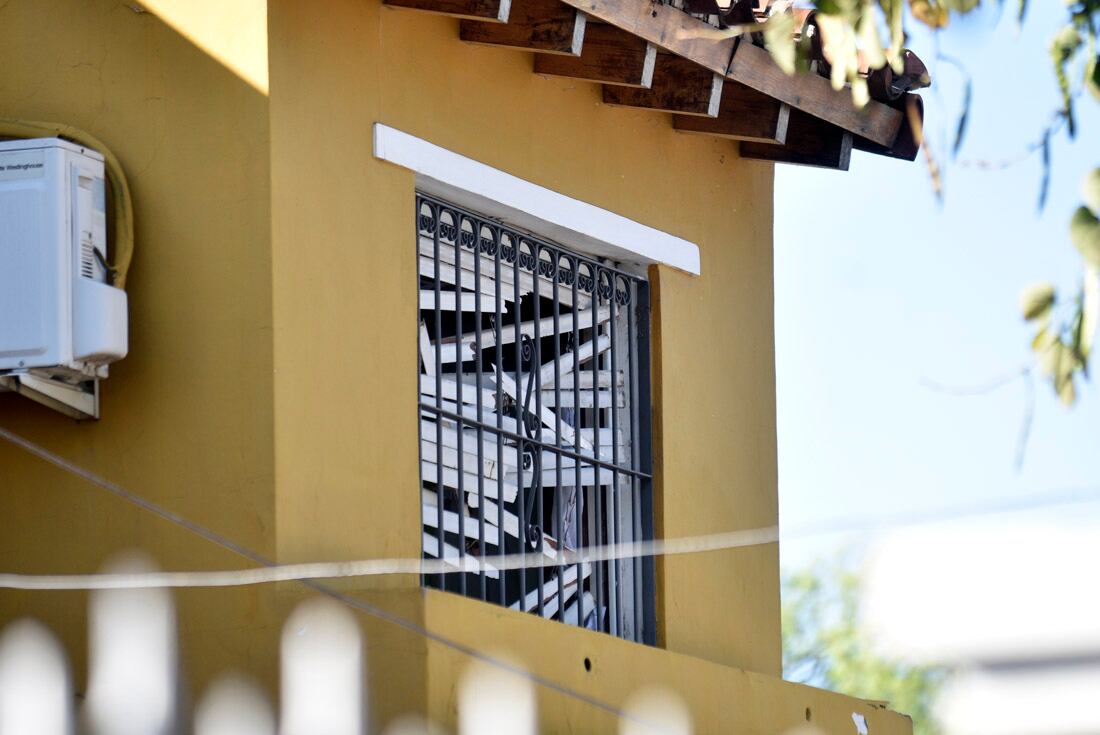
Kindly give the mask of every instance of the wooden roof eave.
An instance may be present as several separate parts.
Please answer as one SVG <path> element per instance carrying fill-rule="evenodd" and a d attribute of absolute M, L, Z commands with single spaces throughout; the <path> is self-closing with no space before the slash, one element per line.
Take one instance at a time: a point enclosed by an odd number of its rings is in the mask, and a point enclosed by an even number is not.
<path fill-rule="evenodd" d="M 618 27 L 644 40 L 725 77 L 758 91 L 874 144 L 887 148 L 893 145 L 902 123 L 902 112 L 879 102 L 871 101 L 861 110 L 854 107 L 849 90 L 834 90 L 828 79 L 812 74 L 787 75 L 776 65 L 767 51 L 746 41 L 741 43 L 712 26 L 673 7 L 648 0 L 561 0 L 566 4 L 593 17 Z"/>
<path fill-rule="evenodd" d="M 726 32 L 671 5 L 651 0 L 382 0 L 386 5 L 460 17 L 459 36 L 467 42 L 535 51 L 534 71 L 602 83 L 604 103 L 672 113 L 673 128 L 684 133 L 718 136 L 736 141 L 742 158 L 817 166 L 846 170 L 853 149 L 912 161 L 919 148 L 920 97 L 909 93 L 886 103 L 873 100 L 860 111 L 851 102 L 850 89 L 834 90 L 827 78 L 816 74 L 785 75 L 767 51 L 743 37 L 740 43 Z"/>

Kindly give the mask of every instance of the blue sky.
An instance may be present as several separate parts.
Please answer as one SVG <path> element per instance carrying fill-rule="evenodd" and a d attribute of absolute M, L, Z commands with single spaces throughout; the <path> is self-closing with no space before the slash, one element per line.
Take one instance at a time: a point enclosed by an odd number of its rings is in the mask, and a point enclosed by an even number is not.
<path fill-rule="evenodd" d="M 775 212 L 777 369 L 781 551 L 784 568 L 800 567 L 839 548 L 858 548 L 871 538 L 865 531 L 804 535 L 810 526 L 939 510 L 1022 497 L 1060 496 L 1069 491 L 1094 492 L 1097 502 L 1069 503 L 1011 514 L 1063 524 L 1100 521 L 1100 393 L 1093 384 L 1080 387 L 1077 407 L 1066 411 L 1037 377 L 1035 415 L 1022 469 L 1016 470 L 1016 444 L 1025 408 L 1025 385 L 1019 379 L 985 395 L 959 397 L 931 389 L 928 382 L 955 387 L 978 386 L 1018 370 L 1030 360 L 1030 328 L 1019 319 L 1018 294 L 1027 283 L 1050 279 L 1068 294 L 1075 289 L 1081 261 L 1067 238 L 1068 217 L 1080 203 L 1081 177 L 1100 162 L 1100 106 L 1086 94 L 1079 101 L 1079 130 L 1076 142 L 1057 135 L 1052 148 L 1053 173 L 1046 211 L 1036 211 L 1041 166 L 1038 154 L 1001 171 L 979 171 L 966 162 L 1014 158 L 1039 136 L 1058 103 L 1047 47 L 1063 16 L 1061 5 L 1035 3 L 1021 33 L 1009 7 L 1002 18 L 994 4 L 947 30 L 939 40 L 941 51 L 966 63 L 974 88 L 968 135 L 956 161 L 950 160 L 949 148 L 962 95 L 960 76 L 949 66 L 935 63 L 936 47 L 927 35 L 916 34 L 910 45 L 928 63 L 938 83 L 926 95 L 926 123 L 946 178 L 943 206 L 936 203 L 923 161 L 908 163 L 855 153 L 849 173 L 777 166 Z"/>

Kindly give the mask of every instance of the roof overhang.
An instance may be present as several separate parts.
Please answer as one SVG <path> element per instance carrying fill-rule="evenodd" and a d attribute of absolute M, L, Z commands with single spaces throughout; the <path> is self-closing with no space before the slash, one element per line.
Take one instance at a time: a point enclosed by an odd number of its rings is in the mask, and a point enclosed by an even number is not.
<path fill-rule="evenodd" d="M 880 80 L 890 70 L 867 70 L 872 89 L 883 92 L 860 109 L 853 104 L 850 89 L 834 89 L 828 78 L 818 73 L 786 75 L 751 35 L 735 36 L 680 8 L 682 0 L 382 0 L 387 6 L 441 13 L 461 18 L 459 33 L 463 41 L 535 51 L 534 72 L 576 78 L 603 84 L 604 103 L 672 113 L 674 129 L 687 133 L 711 135 L 738 141 L 741 157 L 847 170 L 852 149 L 911 160 L 916 156 L 923 109 L 918 96 Z M 813 12 L 784 10 L 776 12 L 794 12 L 803 24 L 800 33 L 815 23 Z M 752 4 L 748 14 L 763 18 L 768 8 Z M 814 64 L 824 71 L 829 61 L 823 57 Z M 915 56 L 906 51 L 906 59 L 924 67 Z M 737 6 L 755 0 L 736 0 Z"/>

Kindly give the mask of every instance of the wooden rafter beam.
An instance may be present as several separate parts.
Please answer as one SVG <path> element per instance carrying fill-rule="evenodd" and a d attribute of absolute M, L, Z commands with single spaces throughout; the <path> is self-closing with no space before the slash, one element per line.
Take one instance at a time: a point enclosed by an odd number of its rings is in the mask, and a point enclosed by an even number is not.
<path fill-rule="evenodd" d="M 910 161 L 914 161 L 920 151 L 920 143 L 909 116 L 908 106 L 913 105 L 913 113 L 923 128 L 923 100 L 919 95 L 908 93 L 893 104 L 903 112 L 902 124 L 894 143 L 890 146 L 882 146 L 860 137 L 853 137 L 853 145 L 855 149 L 880 155 Z"/>
<path fill-rule="evenodd" d="M 748 142 L 740 143 L 740 154 L 742 158 L 842 170 L 848 170 L 853 146 L 853 137 L 850 132 L 818 119 L 799 110 L 791 110 L 786 143 L 782 145 Z"/>
<path fill-rule="evenodd" d="M 691 115 L 714 117 L 718 115 L 724 81 L 723 77 L 686 59 L 668 53 L 658 53 L 651 86 L 648 90 L 607 85 L 603 89 L 603 100 L 606 104 L 642 108 Z"/>
<path fill-rule="evenodd" d="M 562 0 L 595 18 L 618 27 L 670 52 L 691 60 L 715 73 L 724 74 L 733 52 L 735 42 L 733 38 L 714 38 L 719 30 L 671 6 L 646 0 Z"/>
<path fill-rule="evenodd" d="M 892 146 L 901 124 L 901 112 L 886 105 L 872 101 L 862 110 L 855 109 L 848 90 L 833 90 L 828 80 L 815 74 L 786 75 L 772 60 L 767 51 L 746 41 L 740 43 L 704 22 L 668 5 L 644 0 L 563 0 L 568 4 L 600 20 L 617 26 L 657 46 L 749 87 L 879 145 Z"/>
<path fill-rule="evenodd" d="M 511 0 L 383 0 L 383 4 L 389 7 L 409 9 L 493 22 L 506 22 L 509 15 Z"/>
<path fill-rule="evenodd" d="M 586 26 L 586 15 L 571 6 L 556 0 L 513 0 L 506 23 L 500 23 L 465 20 L 460 21 L 460 37 L 463 41 L 549 53 L 579 56 L 582 49 Z"/>
<path fill-rule="evenodd" d="M 584 41 L 580 56 L 576 57 L 553 54 L 537 54 L 534 59 L 534 69 L 535 73 L 569 77 L 608 84 L 647 88 L 651 87 L 657 53 L 656 46 L 614 26 L 603 23 L 587 23 L 585 31 Z"/>
<path fill-rule="evenodd" d="M 871 101 L 860 111 L 852 102 L 850 90 L 834 90 L 827 78 L 808 73 L 789 76 L 776 66 L 770 55 L 765 49 L 746 43 L 740 46 L 731 62 L 727 76 L 784 102 L 804 112 L 833 124 L 850 133 L 883 145 L 891 145 L 896 137 L 901 125 L 901 113 L 881 102 Z"/>
<path fill-rule="evenodd" d="M 788 105 L 736 82 L 726 80 L 723 87 L 718 116 L 714 118 L 682 115 L 675 115 L 673 119 L 675 129 L 682 132 L 703 134 L 753 142 L 783 144 L 786 139 L 790 110 Z"/>

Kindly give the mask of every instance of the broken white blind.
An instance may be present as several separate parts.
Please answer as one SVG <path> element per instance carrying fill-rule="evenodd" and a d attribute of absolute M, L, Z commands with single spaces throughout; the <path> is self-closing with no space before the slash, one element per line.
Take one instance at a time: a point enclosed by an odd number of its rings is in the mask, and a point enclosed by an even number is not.
<path fill-rule="evenodd" d="M 417 195 L 416 218 L 419 300 L 421 485 L 424 554 L 430 558 L 453 559 L 457 570 L 468 554 L 489 562 L 477 573 L 457 572 L 425 578 L 426 584 L 633 640 L 652 643 L 655 639 L 653 560 L 637 558 L 579 564 L 550 564 L 563 552 L 652 538 L 650 431 L 649 294 L 647 281 L 608 264 L 421 193 Z M 530 555 L 532 566 L 504 571 L 492 567 L 493 556 Z"/>

